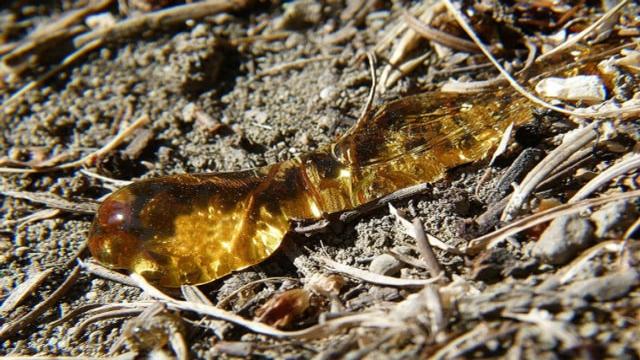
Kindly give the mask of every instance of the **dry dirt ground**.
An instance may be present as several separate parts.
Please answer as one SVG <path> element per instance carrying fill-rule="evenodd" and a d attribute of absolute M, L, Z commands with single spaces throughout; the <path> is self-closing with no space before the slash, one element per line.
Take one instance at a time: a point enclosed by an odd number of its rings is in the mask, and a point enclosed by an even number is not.
<path fill-rule="evenodd" d="M 340 39 L 334 34 L 348 23 L 342 1 L 306 2 L 304 14 L 280 4 L 263 4 L 237 13 L 213 15 L 175 28 L 139 34 L 104 45 L 1 110 L 0 154 L 6 166 L 72 153 L 69 161 L 101 147 L 133 120 L 147 114 L 151 121 L 87 169 L 113 179 L 130 180 L 186 172 L 234 171 L 288 159 L 336 139 L 357 120 L 371 86 L 366 54 L 398 23 L 398 6 L 380 2 L 353 23 L 353 30 Z M 472 259 L 435 251 L 450 280 L 460 276 L 464 285 L 448 319 L 439 338 L 430 333 L 429 311 L 414 310 L 405 327 L 379 330 L 362 327 L 317 340 L 275 339 L 224 323 L 198 323 L 199 316 L 187 313 L 184 333 L 192 358 L 236 355 L 275 358 L 331 358 L 340 354 L 349 358 L 422 358 L 459 339 L 456 350 L 444 356 L 487 357 L 504 356 L 538 358 L 603 356 L 634 359 L 640 355 L 639 273 L 620 264 L 636 252 L 603 251 L 564 286 L 539 287 L 564 265 L 551 265 L 530 255 L 542 228 L 523 234 L 511 237 L 503 246 Z M 24 218 L 49 206 L 11 196 L 2 196 L 0 243 L 0 300 L 6 299 L 18 285 L 47 268 L 55 271 L 15 309 L 0 315 L 0 325 L 21 318 L 55 290 L 68 274 L 67 265 L 84 243 L 92 215 L 66 210 L 52 217 L 24 223 Z M 315 273 L 329 273 L 311 256 L 322 249 L 338 262 L 365 269 L 390 249 L 417 259 L 415 240 L 404 233 L 385 207 L 365 215 L 335 231 L 312 236 L 291 235 L 282 250 L 263 263 L 200 288 L 214 304 L 243 285 L 258 279 L 283 276 L 307 280 Z M 125 328 L 126 317 L 94 322 L 78 332 L 80 317 L 57 325 L 52 322 L 85 305 L 136 301 L 145 297 L 139 289 L 83 272 L 71 290 L 32 323 L 0 341 L 0 355 L 106 356 Z M 394 204 L 422 220 L 428 233 L 459 248 L 476 234 L 470 221 L 488 209 L 487 196 L 524 146 L 515 142 L 486 178 L 487 161 L 457 168 L 422 194 Z M 82 173 L 78 168 L 32 174 L 2 174 L 2 191 L 54 194 L 71 202 L 93 204 L 118 185 Z M 636 116 L 619 128 L 620 134 L 575 171 L 540 190 L 535 196 L 565 202 L 586 181 L 633 149 L 638 137 Z M 587 237 L 588 247 L 606 240 L 614 249 L 637 217 L 637 202 L 627 201 L 581 214 L 582 218 L 559 228 L 557 237 Z M 47 23 L 85 1 L 17 2 L 1 5 L 0 20 L 6 43 L 20 40 L 38 24 Z M 420 289 L 378 286 L 347 277 L 338 297 L 348 313 L 398 303 Z M 418 69 L 375 98 L 376 104 L 431 88 L 445 76 L 433 74 L 427 65 L 441 61 L 434 51 Z M 275 292 L 300 286 L 293 279 L 262 284 L 231 302 L 227 308 L 247 318 Z M 20 75 L 6 76 L 0 88 L 0 98 L 5 99 L 58 62 L 66 52 L 63 44 Z M 558 136 L 576 125 L 545 111 L 535 145 L 543 154 L 558 146 Z M 428 277 L 425 269 L 387 259 L 388 275 L 400 277 Z M 631 191 L 637 178 L 618 178 L 609 191 Z M 300 329 L 318 322 L 317 312 L 294 321 L 289 328 Z M 115 2 L 107 10 L 120 18 Z M 133 348 L 145 354 L 150 350 L 134 343 Z M 385 66 L 386 49 L 377 68 Z M 318 307 L 327 311 L 327 299 Z M 629 236 L 633 246 L 638 232 Z M 167 355 L 171 347 L 159 345 Z"/>

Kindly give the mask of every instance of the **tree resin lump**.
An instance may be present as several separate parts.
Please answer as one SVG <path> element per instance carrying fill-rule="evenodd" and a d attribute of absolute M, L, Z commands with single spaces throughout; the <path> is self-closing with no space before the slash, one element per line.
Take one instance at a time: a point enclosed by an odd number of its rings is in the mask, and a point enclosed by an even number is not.
<path fill-rule="evenodd" d="M 470 96 L 449 94 L 424 94 L 408 97 L 386 104 L 360 121 L 338 141 L 317 151 L 283 162 L 252 170 L 226 173 L 176 175 L 139 181 L 117 191 L 107 198 L 99 208 L 89 235 L 89 249 L 97 260 L 108 267 L 136 272 L 153 282 L 162 286 L 175 287 L 184 284 L 202 284 L 256 264 L 268 258 L 280 245 L 293 219 L 320 219 L 326 214 L 350 210 L 406 187 L 440 179 L 452 167 L 484 158 L 499 141 L 504 131 L 510 123 L 520 124 L 530 120 L 530 111 L 521 98 L 505 93 Z"/>

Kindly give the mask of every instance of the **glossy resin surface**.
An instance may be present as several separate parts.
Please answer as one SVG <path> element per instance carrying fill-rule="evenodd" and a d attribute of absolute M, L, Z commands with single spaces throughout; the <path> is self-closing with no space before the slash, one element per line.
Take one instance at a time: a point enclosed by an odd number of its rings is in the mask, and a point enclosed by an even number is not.
<path fill-rule="evenodd" d="M 210 282 L 231 272 L 259 263 L 271 255 L 280 245 L 293 219 L 319 219 L 325 214 L 352 209 L 411 185 L 439 180 L 452 167 L 484 158 L 498 142 L 509 124 L 520 124 L 530 120 L 532 112 L 524 100 L 507 89 L 497 93 L 478 95 L 459 95 L 430 93 L 407 97 L 387 104 L 363 119 L 338 141 L 311 153 L 283 162 L 252 170 L 224 173 L 175 175 L 136 182 L 115 192 L 101 206 L 90 231 L 89 248 L 95 259 L 110 267 L 127 269 L 139 273 L 159 285 L 175 286 Z"/>

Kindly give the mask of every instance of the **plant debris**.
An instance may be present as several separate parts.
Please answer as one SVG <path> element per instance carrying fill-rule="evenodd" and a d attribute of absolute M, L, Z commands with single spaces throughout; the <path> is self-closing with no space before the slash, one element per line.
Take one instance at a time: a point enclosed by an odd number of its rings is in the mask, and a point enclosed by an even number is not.
<path fill-rule="evenodd" d="M 14 357 L 114 358 L 220 358 L 243 357 L 294 358 L 639 358 L 640 156 L 640 27 L 637 2 L 513 1 L 388 3 L 365 0 L 350 0 L 345 3 L 298 0 L 286 3 L 236 0 L 175 1 L 171 0 L 70 1 L 62 2 L 9 2 L 0 11 L 0 130 L 0 355 Z M 441 90 L 448 92 L 432 96 L 476 99 L 494 94 L 497 107 L 526 106 L 527 124 L 504 133 L 499 146 L 487 150 L 492 159 L 451 168 L 439 182 L 410 186 L 356 209 L 326 216 L 314 223 L 296 220 L 279 250 L 263 263 L 229 275 L 208 285 L 161 289 L 139 276 L 104 268 L 85 254 L 86 237 L 99 201 L 118 188 L 137 180 L 172 174 L 242 170 L 288 160 L 334 142 L 369 113 L 394 100 L 419 93 Z M 469 100 L 456 111 L 469 111 L 474 102 Z"/>

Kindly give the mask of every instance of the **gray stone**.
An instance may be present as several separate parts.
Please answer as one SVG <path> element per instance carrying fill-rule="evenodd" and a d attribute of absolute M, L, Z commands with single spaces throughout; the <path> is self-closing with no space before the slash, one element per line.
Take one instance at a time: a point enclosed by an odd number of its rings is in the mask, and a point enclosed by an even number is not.
<path fill-rule="evenodd" d="M 631 206 L 628 201 L 619 201 L 617 202 L 611 203 L 594 212 L 590 217 L 596 227 L 595 235 L 600 238 L 604 237 L 612 230 L 618 227 L 623 228 L 625 224 L 628 225 L 636 218 L 635 207 Z"/>
<path fill-rule="evenodd" d="M 612 274 L 595 278 L 574 282 L 567 288 L 566 293 L 571 295 L 588 299 L 593 299 L 599 301 L 607 301 L 617 299 L 623 297 L 633 288 L 640 284 L 640 274 L 634 269 L 629 268 Z"/>
<path fill-rule="evenodd" d="M 374 273 L 384 275 L 391 276 L 397 274 L 402 267 L 402 263 L 392 256 L 388 254 L 381 254 L 373 259 L 369 266 L 369 270 Z"/>
<path fill-rule="evenodd" d="M 587 219 L 576 216 L 562 216 L 552 221 L 542 234 L 532 250 L 532 254 L 537 258 L 546 263 L 551 264 L 558 265 L 567 263 L 575 257 L 577 252 L 589 246 L 592 240 L 594 228 L 590 221 Z"/>

